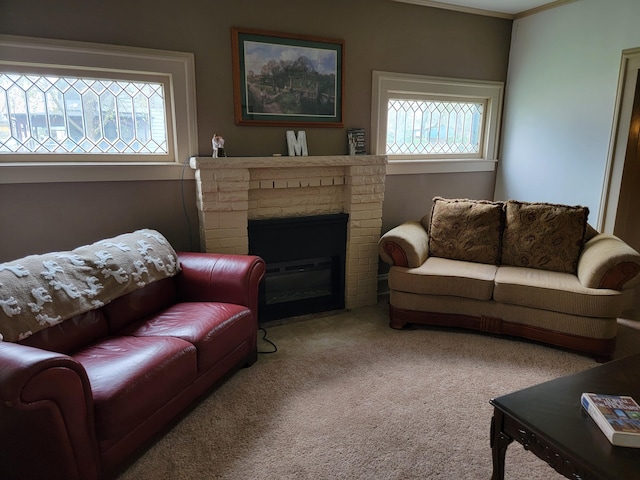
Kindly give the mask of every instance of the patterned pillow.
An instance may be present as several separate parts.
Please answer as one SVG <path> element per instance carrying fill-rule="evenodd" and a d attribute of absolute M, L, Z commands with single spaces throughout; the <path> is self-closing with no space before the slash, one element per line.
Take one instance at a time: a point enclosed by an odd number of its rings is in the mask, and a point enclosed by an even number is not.
<path fill-rule="evenodd" d="M 502 203 L 478 200 L 458 199 L 446 199 L 439 197 L 434 197 L 429 228 L 429 255 L 431 256 L 489 264 L 495 264 L 499 261 L 502 227 Z"/>
<path fill-rule="evenodd" d="M 587 207 L 562 205 L 543 203 L 528 203 L 509 200 L 505 205 L 506 216 L 502 242 L 501 264 L 570 273 L 576 273 L 578 259 L 583 247 L 589 211 Z"/>

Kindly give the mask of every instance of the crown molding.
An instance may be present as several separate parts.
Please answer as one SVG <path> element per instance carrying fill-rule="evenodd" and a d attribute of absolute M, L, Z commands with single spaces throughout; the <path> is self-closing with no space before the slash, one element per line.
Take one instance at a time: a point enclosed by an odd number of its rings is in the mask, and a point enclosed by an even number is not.
<path fill-rule="evenodd" d="M 515 15 L 506 13 L 487 10 L 450 4 L 431 0 L 390 0 L 392 1 L 429 7 L 449 10 L 480 15 L 509 19 L 514 19 Z"/>
<path fill-rule="evenodd" d="M 444 9 L 466 13 L 488 16 L 513 20 L 521 18 L 577 1 L 578 0 L 558 0 L 521 12 L 514 14 L 506 13 L 451 4 L 433 0 L 390 0 L 392 1 L 417 5 L 435 8 Z"/>
<path fill-rule="evenodd" d="M 514 19 L 518 19 L 522 18 L 544 11 L 559 7 L 566 4 L 572 3 L 578 0 L 557 0 L 552 2 L 551 2 L 541 6 L 518 13 L 514 15 Z"/>

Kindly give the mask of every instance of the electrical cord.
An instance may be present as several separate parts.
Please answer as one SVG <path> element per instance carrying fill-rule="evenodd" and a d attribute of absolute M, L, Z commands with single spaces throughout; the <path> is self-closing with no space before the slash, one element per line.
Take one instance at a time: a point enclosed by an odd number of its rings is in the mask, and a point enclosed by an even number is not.
<path fill-rule="evenodd" d="M 181 189 L 182 205 L 184 214 L 187 222 L 189 235 L 189 244 L 193 250 L 193 242 L 191 228 L 191 222 L 188 213 L 186 205 L 184 185 L 185 182 L 184 175 L 186 168 L 189 163 L 189 158 L 184 162 L 181 174 Z M 272 345 L 274 350 L 270 351 L 259 351 L 256 353 L 263 354 L 269 354 L 278 352 L 277 346 L 273 342 L 266 338 L 267 333 L 265 328 L 260 327 L 259 330 L 263 332 L 262 340 Z M 226 157 L 226 153 L 223 149 L 224 156 Z"/>
<path fill-rule="evenodd" d="M 265 328 L 261 327 L 258 329 L 263 332 L 263 335 L 262 340 L 265 341 L 273 346 L 275 348 L 271 351 L 259 351 L 256 353 L 263 354 L 268 354 L 275 353 L 278 351 L 277 347 L 273 342 L 266 338 L 267 332 Z"/>
<path fill-rule="evenodd" d="M 188 213 L 186 205 L 184 183 L 185 185 L 185 181 L 184 176 L 186 168 L 189 163 L 189 158 L 184 162 L 181 174 L 181 190 L 182 204 L 183 210 L 187 223 L 188 227 L 189 243 L 190 249 L 193 250 L 193 243 L 191 222 Z"/>
<path fill-rule="evenodd" d="M 181 174 L 181 190 L 182 204 L 183 210 L 186 220 L 188 226 L 189 238 L 189 242 L 192 249 L 193 249 L 193 242 L 191 228 L 191 222 L 188 213 L 186 205 L 184 185 L 185 182 L 184 175 L 186 168 L 189 163 L 189 158 L 184 162 Z M 274 353 L 278 351 L 277 346 L 273 342 L 266 338 L 267 333 L 265 328 L 262 327 L 258 329 L 263 332 L 262 340 L 272 345 L 274 350 L 268 351 L 259 351 L 256 353 L 263 354 L 269 354 Z M 224 153 L 225 158 L 227 153 Z"/>

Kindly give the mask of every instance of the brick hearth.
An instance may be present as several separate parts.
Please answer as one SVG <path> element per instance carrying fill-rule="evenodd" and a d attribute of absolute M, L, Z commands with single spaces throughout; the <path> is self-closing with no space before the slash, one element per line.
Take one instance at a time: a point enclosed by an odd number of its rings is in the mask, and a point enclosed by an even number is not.
<path fill-rule="evenodd" d="M 247 222 L 251 219 L 278 218 L 348 212 L 345 302 L 347 308 L 373 304 L 377 302 L 378 241 L 380 236 L 387 156 L 358 155 L 351 156 L 279 157 L 246 157 L 226 158 L 192 157 L 190 163 L 196 174 L 201 244 L 207 252 L 247 254 L 248 250 Z"/>

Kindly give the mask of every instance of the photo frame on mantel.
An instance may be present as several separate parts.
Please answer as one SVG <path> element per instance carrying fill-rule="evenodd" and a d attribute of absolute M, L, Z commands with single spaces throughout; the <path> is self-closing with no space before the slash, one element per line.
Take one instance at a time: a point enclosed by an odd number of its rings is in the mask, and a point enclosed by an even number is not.
<path fill-rule="evenodd" d="M 239 28 L 233 27 L 231 31 L 233 68 L 235 121 L 239 125 L 252 125 L 298 127 L 343 127 L 344 55 L 344 40 Z"/>

